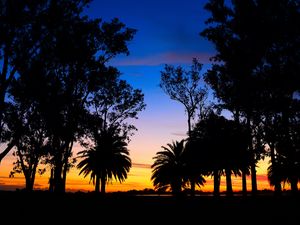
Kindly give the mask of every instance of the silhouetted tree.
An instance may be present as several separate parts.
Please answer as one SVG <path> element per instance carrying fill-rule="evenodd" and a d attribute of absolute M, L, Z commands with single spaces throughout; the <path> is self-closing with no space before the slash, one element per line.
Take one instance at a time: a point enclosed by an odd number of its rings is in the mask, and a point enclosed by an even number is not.
<path fill-rule="evenodd" d="M 197 123 L 192 131 L 190 140 L 194 148 L 198 149 L 198 162 L 205 174 L 214 176 L 214 195 L 219 196 L 220 177 L 222 174 L 226 175 L 227 192 L 228 195 L 233 195 L 232 191 L 231 174 L 240 175 L 240 171 L 245 168 L 249 169 L 249 155 L 247 151 L 247 137 L 246 129 L 237 122 L 228 120 L 221 116 L 217 116 L 212 111 L 206 118 Z"/>
<path fill-rule="evenodd" d="M 14 101 L 8 104 L 5 112 L 6 132 L 9 132 L 9 137 L 14 139 L 16 148 L 14 155 L 17 156 L 17 160 L 14 164 L 14 167 L 11 176 L 15 173 L 23 173 L 25 178 L 27 191 L 32 191 L 34 184 L 36 172 L 39 171 L 40 175 L 46 169 L 37 169 L 41 159 L 46 153 L 48 149 L 47 134 L 47 130 L 38 105 L 33 96 L 40 94 L 38 90 L 32 89 L 35 82 L 39 83 L 40 80 L 33 79 L 26 76 L 25 79 L 19 78 L 12 85 L 10 89 L 10 93 L 14 100 Z"/>
<path fill-rule="evenodd" d="M 161 73 L 161 79 L 160 86 L 165 93 L 173 100 L 180 102 L 184 107 L 187 114 L 188 130 L 188 134 L 189 136 L 192 128 L 192 121 L 198 108 L 200 111 L 200 115 L 202 114 L 201 110 L 203 110 L 204 102 L 206 98 L 207 92 L 200 73 L 202 69 L 202 64 L 200 63 L 194 57 L 193 63 L 189 72 L 180 66 L 176 67 L 170 65 L 166 65 L 164 69 Z M 195 182 L 191 180 L 191 189 L 192 195 L 194 195 L 195 187 Z"/>
<path fill-rule="evenodd" d="M 65 191 L 66 173 L 69 167 L 73 144 L 77 140 L 83 135 L 83 124 L 89 109 L 88 100 L 91 95 L 101 86 L 101 81 L 102 77 L 112 75 L 107 72 L 106 63 L 118 54 L 123 53 L 128 54 L 127 42 L 131 40 L 135 31 L 132 29 L 126 28 L 124 24 L 115 19 L 108 23 L 102 21 L 98 19 L 91 20 L 82 15 L 82 11 L 87 5 L 88 1 L 79 1 L 72 0 L 68 1 L 53 1 L 45 13 L 44 25 L 49 33 L 47 42 L 40 47 L 39 59 L 41 64 L 40 73 L 45 75 L 50 78 L 47 84 L 47 95 L 43 102 L 41 102 L 43 115 L 47 124 L 49 139 L 52 147 L 50 154 L 52 157 L 51 161 L 54 169 L 54 179 L 53 183 L 55 191 Z"/>
<path fill-rule="evenodd" d="M 2 130 L 4 126 L 2 118 L 3 114 L 4 101 L 7 90 L 16 73 L 21 77 L 33 76 L 42 82 L 43 91 L 35 98 L 42 118 L 46 125 L 48 142 L 51 147 L 49 151 L 50 160 L 53 170 L 53 191 L 64 191 L 67 171 L 70 166 L 73 143 L 83 135 L 85 118 L 89 111 L 88 98 L 97 91 L 104 77 L 112 75 L 106 72 L 114 70 L 113 68 L 108 69 L 106 65 L 112 58 L 122 53 L 129 54 L 127 44 L 133 37 L 135 30 L 127 28 L 118 19 L 114 19 L 110 22 L 103 22 L 99 19 L 91 19 L 84 15 L 83 11 L 89 4 L 90 0 L 50 0 L 36 2 L 0 1 L 1 15 L 0 55 L 3 68 L 1 72 L 0 91 L 1 96 L 0 104 L 1 140 L 7 141 L 7 147 L 0 157 L 0 161 L 18 141 L 8 136 L 9 132 L 5 132 L 5 139 L 3 139 Z"/>
<path fill-rule="evenodd" d="M 112 67 L 108 67 L 106 72 L 106 76 L 102 77 L 101 86 L 98 87 L 96 91 L 93 92 L 93 96 L 89 99 L 87 104 L 92 115 L 92 122 L 94 125 L 90 124 L 90 133 L 93 138 L 93 133 L 99 133 L 98 130 L 104 130 L 111 127 L 119 127 L 122 134 L 126 136 L 128 140 L 135 130 L 137 130 L 135 126 L 127 121 L 130 119 L 138 119 L 138 113 L 144 110 L 146 106 L 144 102 L 144 95 L 140 89 L 134 89 L 124 80 L 120 79 L 120 75 L 119 71 Z"/>
<path fill-rule="evenodd" d="M 161 73 L 161 79 L 160 86 L 165 93 L 173 100 L 180 102 L 184 107 L 186 111 L 188 119 L 188 134 L 190 134 L 192 127 L 192 119 L 194 118 L 196 110 L 202 105 L 205 99 L 207 93 L 200 73 L 202 69 L 202 64 L 197 61 L 197 59 L 193 59 L 193 63 L 190 71 L 185 70 L 182 66 L 175 67 L 170 65 L 166 65 L 164 69 Z"/>
<path fill-rule="evenodd" d="M 184 144 L 184 140 L 179 141 L 181 142 L 176 141 L 171 144 L 167 144 L 167 147 L 162 146 L 162 151 L 157 152 L 155 157 L 153 159 L 155 160 L 153 165 L 150 167 L 153 169 L 151 179 L 152 180 L 156 190 L 163 190 L 161 191 L 171 190 L 174 195 L 178 195 L 181 191 L 184 186 L 186 185 L 187 181 L 186 177 L 184 175 L 184 168 L 185 164 L 184 159 L 184 150 L 185 152 Z"/>
<path fill-rule="evenodd" d="M 86 133 L 85 137 L 93 143 L 94 147 L 87 151 L 81 153 L 85 158 L 85 154 L 90 156 L 78 164 L 79 168 L 83 168 L 83 165 L 91 161 L 96 163 L 95 173 L 94 178 L 96 182 L 96 191 L 99 190 L 99 183 L 101 180 L 101 192 L 105 193 L 105 184 L 112 179 L 112 175 L 121 181 L 126 179 L 128 170 L 131 166 L 131 162 L 128 156 L 127 143 L 130 139 L 130 137 L 136 129 L 135 126 L 128 122 L 129 119 L 137 119 L 138 113 L 145 109 L 144 96 L 140 89 L 134 89 L 125 81 L 120 79 L 120 74 L 115 68 L 109 67 L 106 72 L 109 76 L 102 77 L 101 85 L 93 94 L 89 99 L 87 104 L 90 110 L 90 113 L 87 120 L 87 125 L 85 129 Z M 86 141 L 82 140 L 83 145 L 86 145 Z M 85 176 L 89 173 L 84 172 Z"/>
<path fill-rule="evenodd" d="M 16 144 L 17 140 L 12 137 L 10 137 L 3 133 L 6 127 L 3 119 L 7 104 L 7 93 L 14 78 L 20 71 L 23 66 L 30 62 L 32 58 L 36 57 L 40 45 L 44 40 L 44 38 L 47 34 L 39 24 L 40 19 L 45 5 L 45 1 L 29 1 L 7 0 L 0 1 L 0 63 L 1 67 L 0 74 L 0 142 L 6 142 L 6 147 L 0 154 L 0 162 Z"/>
<path fill-rule="evenodd" d="M 131 167 L 131 161 L 129 157 L 129 152 L 127 148 L 126 136 L 120 136 L 119 133 L 120 131 L 114 127 L 109 128 L 104 130 L 100 130 L 98 134 L 94 137 L 95 144 L 92 148 L 82 151 L 78 153 L 83 160 L 78 163 L 77 168 L 81 169 L 79 174 L 83 174 L 85 177 L 90 174 L 91 179 L 95 185 L 95 192 L 99 192 L 100 186 L 101 183 L 101 193 L 104 194 L 105 192 L 105 187 L 108 182 L 114 179 L 121 182 L 125 180 L 129 171 Z"/>
<path fill-rule="evenodd" d="M 295 1 L 287 1 L 283 0 L 275 1 L 255 0 L 235 1 L 226 2 L 223 0 L 211 0 L 206 4 L 206 9 L 210 11 L 212 15 L 207 21 L 208 27 L 201 34 L 216 45 L 217 54 L 213 59 L 215 63 L 212 68 L 207 74 L 206 79 L 214 90 L 216 95 L 221 101 L 224 107 L 233 113 L 237 121 L 244 118 L 247 122 L 249 131 L 249 149 L 253 153 L 251 169 L 252 181 L 252 191 L 254 194 L 257 190 L 255 164 L 261 157 L 260 147 L 257 149 L 253 148 L 253 134 L 257 124 L 254 118 L 267 121 L 266 116 L 272 113 L 289 115 L 286 106 L 286 102 L 282 99 L 289 99 L 299 87 L 294 84 L 299 83 L 299 78 L 295 75 L 299 69 L 299 4 Z M 273 107 L 275 102 L 280 107 Z M 283 98 L 276 98 L 279 96 Z"/>

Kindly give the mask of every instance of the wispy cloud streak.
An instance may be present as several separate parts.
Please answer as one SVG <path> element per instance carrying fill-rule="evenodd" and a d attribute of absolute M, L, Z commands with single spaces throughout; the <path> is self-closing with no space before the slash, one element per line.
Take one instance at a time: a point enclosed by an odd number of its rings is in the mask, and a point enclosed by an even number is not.
<path fill-rule="evenodd" d="M 151 168 L 151 165 L 149 164 L 136 163 L 132 163 L 132 167 L 140 168 L 144 168 L 149 169 Z"/>
<path fill-rule="evenodd" d="M 112 64 L 115 66 L 155 66 L 167 64 L 191 64 L 193 58 L 197 58 L 201 63 L 205 64 L 210 63 L 209 58 L 212 57 L 212 53 L 191 52 L 187 53 L 167 52 L 169 53 L 164 53 L 137 58 L 138 57 L 128 57 L 114 60 Z"/>

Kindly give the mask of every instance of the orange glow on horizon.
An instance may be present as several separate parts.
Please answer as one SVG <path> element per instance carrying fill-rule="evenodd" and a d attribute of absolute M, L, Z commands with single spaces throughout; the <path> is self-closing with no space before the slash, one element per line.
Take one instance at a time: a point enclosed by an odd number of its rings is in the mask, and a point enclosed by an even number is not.
<path fill-rule="evenodd" d="M 132 190 L 144 190 L 145 188 L 154 189 L 151 180 L 151 169 L 149 164 L 134 164 L 130 171 L 127 179 L 123 183 L 117 182 L 112 182 L 108 184 L 106 188 L 107 192 L 127 191 Z M 25 180 L 22 174 L 17 175 L 13 178 L 8 177 L 10 171 L 12 167 L 11 165 L 12 161 L 11 157 L 5 160 L 0 166 L 0 190 L 10 190 L 21 189 L 25 187 Z M 73 192 L 79 191 L 88 192 L 94 190 L 94 186 L 88 177 L 79 176 L 77 168 L 72 168 L 68 174 L 67 179 L 66 190 Z M 270 186 L 268 182 L 264 168 L 266 168 L 265 162 L 260 162 L 259 167 L 257 171 L 257 181 L 259 190 L 269 189 L 274 190 Z M 48 189 L 49 183 L 48 185 L 49 174 L 45 174 L 41 176 L 36 174 L 36 179 L 34 189 L 40 189 L 44 190 Z M 242 191 L 242 182 L 241 177 L 236 177 L 232 176 L 232 186 L 234 191 Z M 206 177 L 206 183 L 204 187 L 199 188 L 197 189 L 206 192 L 212 192 L 213 188 L 213 179 L 210 177 Z M 221 177 L 221 182 L 220 191 L 226 191 L 226 184 L 225 177 Z M 251 190 L 251 179 L 249 175 L 247 178 L 247 187 L 248 191 Z"/>

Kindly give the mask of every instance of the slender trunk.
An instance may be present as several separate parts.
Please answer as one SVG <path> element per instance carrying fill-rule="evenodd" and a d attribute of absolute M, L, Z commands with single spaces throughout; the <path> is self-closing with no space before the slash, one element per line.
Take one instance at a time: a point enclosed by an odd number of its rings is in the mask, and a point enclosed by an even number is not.
<path fill-rule="evenodd" d="M 273 144 L 269 144 L 270 148 L 271 157 L 271 161 L 273 169 L 274 183 L 275 195 L 281 195 L 281 190 L 282 192 L 280 177 L 278 175 L 278 171 L 277 164 L 275 156 L 275 148 Z"/>
<path fill-rule="evenodd" d="M 56 150 L 54 158 L 55 165 L 54 166 L 54 192 L 60 193 L 64 193 L 65 191 L 63 187 L 63 177 L 62 179 L 63 165 L 64 161 L 63 160 L 63 155 L 67 147 L 66 143 L 62 145 L 60 140 L 58 139 L 56 139 L 54 143 L 55 148 L 56 147 L 55 151 Z"/>
<path fill-rule="evenodd" d="M 68 162 L 65 161 L 64 163 L 63 170 L 62 184 L 62 188 L 65 192 L 66 188 L 66 180 L 68 168 Z"/>
<path fill-rule="evenodd" d="M 95 193 L 99 193 L 100 191 L 100 176 L 96 175 L 95 191 Z"/>
<path fill-rule="evenodd" d="M 246 173 L 246 169 L 243 169 L 242 174 L 242 192 L 243 196 L 247 196 L 247 184 Z"/>
<path fill-rule="evenodd" d="M 227 168 L 226 170 L 225 168 L 226 180 L 226 195 L 228 196 L 232 196 L 233 194 L 232 185 L 231 174 L 231 170 Z"/>
<path fill-rule="evenodd" d="M 247 196 L 247 168 L 243 167 L 245 168 L 242 168 L 242 190 L 243 196 Z M 238 124 L 240 124 L 240 114 L 239 110 L 236 110 L 235 114 L 234 115 L 234 121 Z M 248 124 L 247 125 L 250 133 L 250 127 L 251 129 L 250 124 L 251 126 L 249 118 L 251 116 L 248 116 L 247 121 Z M 249 137 L 249 141 L 251 144 L 251 140 Z M 249 163 L 247 162 L 242 162 L 245 163 Z M 250 136 L 251 138 L 251 135 Z"/>
<path fill-rule="evenodd" d="M 252 139 L 251 119 L 249 112 L 247 115 L 247 126 L 249 133 L 249 138 L 248 149 L 251 155 L 250 169 L 251 171 L 251 178 L 252 194 L 254 197 L 257 193 L 257 185 L 256 168 L 256 160 L 253 146 Z"/>
<path fill-rule="evenodd" d="M 106 182 L 106 178 L 107 177 L 103 176 L 101 178 L 101 194 L 105 195 L 103 194 L 105 194 Z"/>
<path fill-rule="evenodd" d="M 191 197 L 194 197 L 195 195 L 195 185 L 196 187 L 195 183 L 195 179 L 193 179 L 195 178 L 191 179 Z"/>
<path fill-rule="evenodd" d="M 195 195 L 195 187 L 196 187 L 195 183 L 195 179 L 194 178 L 190 180 L 191 184 L 191 196 L 194 197 Z M 188 112 L 188 136 L 191 137 L 191 113 Z"/>
<path fill-rule="evenodd" d="M 36 170 L 38 165 L 38 161 L 40 160 L 36 159 L 32 168 L 31 174 L 30 177 L 30 182 L 31 186 L 30 187 L 30 191 L 32 191 L 34 187 L 35 180 Z"/>
<path fill-rule="evenodd" d="M 51 170 L 49 181 L 49 192 L 53 192 L 54 190 L 54 170 L 52 167 Z"/>
<path fill-rule="evenodd" d="M 256 166 L 255 159 L 252 159 L 251 166 L 251 180 L 252 190 L 252 194 L 254 197 L 257 193 L 257 183 L 256 170 Z"/>
<path fill-rule="evenodd" d="M 188 134 L 189 138 L 191 134 L 191 116 L 189 112 L 188 114 Z"/>
<path fill-rule="evenodd" d="M 213 195 L 217 197 L 218 196 L 220 195 L 220 177 L 219 172 L 218 170 L 214 170 L 214 175 L 213 173 L 214 179 L 214 190 Z"/>
<path fill-rule="evenodd" d="M 65 155 L 64 156 L 64 160 L 63 173 L 63 177 L 62 186 L 64 187 L 62 187 L 65 192 L 66 184 L 66 180 L 67 174 L 69 167 L 69 157 L 70 157 L 73 145 L 73 142 L 71 142 L 70 145 L 66 151 Z"/>
<path fill-rule="evenodd" d="M 62 184 L 63 182 L 62 176 L 63 164 L 60 156 L 56 161 L 54 169 L 54 192 L 60 193 L 64 192 Z M 59 159 L 60 157 L 60 161 Z"/>

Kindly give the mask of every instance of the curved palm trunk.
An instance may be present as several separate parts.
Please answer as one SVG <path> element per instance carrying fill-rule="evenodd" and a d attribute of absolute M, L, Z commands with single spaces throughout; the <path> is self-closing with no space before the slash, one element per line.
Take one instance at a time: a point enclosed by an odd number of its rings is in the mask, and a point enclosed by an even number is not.
<path fill-rule="evenodd" d="M 214 190 L 213 195 L 217 197 L 218 196 L 220 195 L 220 177 L 219 172 L 218 170 L 214 170 L 213 174 L 214 173 L 213 177 L 214 175 Z"/>
<path fill-rule="evenodd" d="M 106 191 L 105 188 L 106 190 L 106 177 L 104 176 L 102 177 L 101 178 L 101 194 L 103 194 L 104 195 Z"/>
<path fill-rule="evenodd" d="M 226 170 L 225 168 L 226 180 L 226 194 L 227 196 L 231 196 L 233 195 L 232 184 L 231 175 L 231 171 L 228 167 Z"/>

